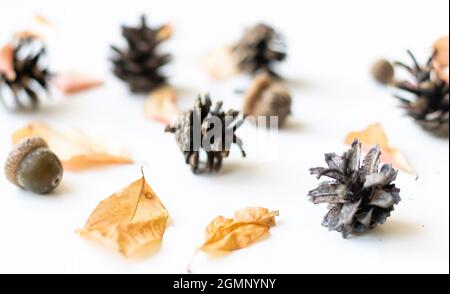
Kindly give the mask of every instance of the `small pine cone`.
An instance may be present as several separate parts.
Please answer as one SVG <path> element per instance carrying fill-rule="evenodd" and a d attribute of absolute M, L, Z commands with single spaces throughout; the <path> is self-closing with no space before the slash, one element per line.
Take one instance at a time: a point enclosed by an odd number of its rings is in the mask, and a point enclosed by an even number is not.
<path fill-rule="evenodd" d="M 414 65 L 411 67 L 405 64 L 398 62 L 395 64 L 406 69 L 412 76 L 414 81 L 403 81 L 395 83 L 395 87 L 399 89 L 411 93 L 415 98 L 412 100 L 396 96 L 401 102 L 403 107 L 411 117 L 421 125 L 425 130 L 429 131 L 435 135 L 441 137 L 449 137 L 449 84 L 445 81 L 440 79 L 432 65 L 432 57 L 425 66 L 420 66 L 413 54 L 409 50 L 408 52 L 412 59 Z"/>
<path fill-rule="evenodd" d="M 265 117 L 268 119 L 271 117 L 278 117 L 278 126 L 283 126 L 287 118 L 291 113 L 292 99 L 290 94 L 286 88 L 278 82 L 274 82 L 270 76 L 266 74 L 262 74 L 257 76 L 244 97 L 244 104 L 243 109 L 245 114 L 256 118 L 261 117 Z"/>
<path fill-rule="evenodd" d="M 362 233 L 374 228 L 379 224 L 383 224 L 394 209 L 394 205 L 398 204 L 401 200 L 399 195 L 400 191 L 393 183 L 397 177 L 398 171 L 394 170 L 388 163 L 379 168 L 381 151 L 378 145 L 372 148 L 361 163 L 361 143 L 356 139 L 349 150 L 341 156 L 332 153 L 326 154 L 325 158 L 328 168 L 314 168 L 310 170 L 311 174 L 315 175 L 320 179 L 323 175 L 334 180 L 322 182 L 319 187 L 309 192 L 308 195 L 313 204 L 328 203 L 330 209 L 323 221 L 322 225 L 340 233 L 345 238 L 354 233 Z"/>
<path fill-rule="evenodd" d="M 222 106 L 222 102 L 218 102 L 213 110 L 212 103 L 209 95 L 197 99 L 193 108 L 180 116 L 174 124 L 167 127 L 166 132 L 174 133 L 177 144 L 185 156 L 186 164 L 190 165 L 192 170 L 195 174 L 203 172 L 217 172 L 221 169 L 223 160 L 229 156 L 230 149 L 232 144 L 236 144 L 240 149 L 245 158 L 245 153 L 242 147 L 242 140 L 235 135 L 236 130 L 244 123 L 245 117 L 241 118 L 238 111 L 230 110 L 226 112 L 221 110 Z M 201 163 L 200 154 L 202 150 L 206 155 L 206 161 Z M 220 122 L 221 129 L 217 129 L 216 122 Z"/>
<path fill-rule="evenodd" d="M 42 97 L 48 95 L 48 85 L 51 75 L 48 70 L 45 63 L 46 55 L 46 49 L 44 44 L 38 40 L 30 38 L 23 38 L 14 41 L 10 48 L 12 49 L 12 71 L 5 73 L 0 71 L 0 99 L 8 108 L 27 109 L 36 109 Z M 14 107 L 9 107 L 9 101 L 11 101 Z"/>
<path fill-rule="evenodd" d="M 287 56 L 286 51 L 286 46 L 284 41 L 280 34 L 271 27 L 264 24 L 258 24 L 247 31 L 238 43 L 233 48 L 232 53 L 237 61 L 237 65 L 240 70 L 245 73 L 254 74 L 261 73 L 261 72 L 270 74 L 274 76 L 278 76 L 273 69 L 274 65 L 285 60 Z"/>
<path fill-rule="evenodd" d="M 171 30 L 170 26 L 166 25 L 156 29 L 148 28 L 145 16 L 142 16 L 140 26 L 135 28 L 126 26 L 122 27 L 122 34 L 128 44 L 128 48 L 121 50 L 114 46 L 111 46 L 115 54 L 112 60 L 114 67 L 113 71 L 116 76 L 128 84 L 132 93 L 147 93 L 167 83 L 167 77 L 161 73 L 161 68 L 165 65 L 170 62 L 171 58 L 170 54 L 160 54 L 157 47 L 171 36 Z"/>

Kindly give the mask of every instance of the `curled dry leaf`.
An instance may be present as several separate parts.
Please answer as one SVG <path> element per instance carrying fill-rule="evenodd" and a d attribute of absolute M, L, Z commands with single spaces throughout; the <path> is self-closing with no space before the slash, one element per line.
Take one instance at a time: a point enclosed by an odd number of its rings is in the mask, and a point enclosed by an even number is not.
<path fill-rule="evenodd" d="M 158 31 L 156 38 L 159 42 L 162 42 L 171 38 L 173 34 L 173 28 L 172 24 L 166 24 L 159 30 Z"/>
<path fill-rule="evenodd" d="M 12 44 L 7 44 L 2 48 L 0 50 L 0 76 L 5 75 L 8 80 L 13 80 L 16 78 L 16 74 L 14 68 L 13 59 L 14 53 L 14 49 Z"/>
<path fill-rule="evenodd" d="M 449 81 L 449 36 L 445 36 L 438 39 L 433 45 L 434 54 L 433 61 L 433 65 L 437 72 L 440 78 L 448 83 Z"/>
<path fill-rule="evenodd" d="M 370 125 L 364 130 L 360 131 L 352 132 L 348 134 L 345 140 L 345 144 L 351 145 L 354 140 L 357 139 L 362 143 L 362 147 L 363 151 L 368 152 L 372 147 L 372 146 L 377 144 L 380 146 L 382 154 L 380 158 L 382 162 L 391 163 L 393 167 L 399 169 L 408 173 L 414 173 L 414 170 L 406 158 L 399 149 L 391 147 L 389 144 L 387 136 L 381 124 L 377 124 Z"/>
<path fill-rule="evenodd" d="M 232 251 L 244 248 L 255 242 L 262 237 L 269 231 L 271 227 L 275 226 L 275 217 L 280 214 L 276 211 L 271 211 L 265 208 L 246 208 L 236 212 L 234 219 L 230 219 L 220 216 L 213 220 L 206 229 L 206 241 L 199 249 L 206 252 L 225 251 Z"/>
<path fill-rule="evenodd" d="M 12 138 L 13 144 L 17 144 L 21 139 L 31 137 L 42 137 L 48 144 L 50 149 L 59 157 L 63 164 L 65 169 L 70 170 L 80 170 L 103 165 L 118 164 L 128 164 L 133 162 L 129 155 L 119 147 L 115 146 L 113 142 L 105 143 L 105 140 L 95 140 L 76 130 L 69 130 L 61 131 L 53 129 L 44 124 L 35 122 L 29 124 L 25 127 L 18 130 L 13 134 Z"/>
<path fill-rule="evenodd" d="M 71 72 L 57 76 L 54 82 L 56 87 L 65 94 L 74 94 L 79 92 L 97 87 L 103 84 L 103 81 L 80 73 Z"/>
<path fill-rule="evenodd" d="M 46 26 L 52 26 L 53 24 L 52 22 L 43 15 L 39 14 L 38 14 L 34 16 L 33 21 L 38 24 Z"/>
<path fill-rule="evenodd" d="M 164 86 L 152 92 L 146 100 L 144 106 L 144 110 L 145 114 L 149 119 L 158 121 L 163 123 L 168 124 L 172 123 L 177 118 L 179 113 L 176 106 L 176 90 L 169 86 Z"/>
<path fill-rule="evenodd" d="M 124 189 L 116 193 L 99 203 L 99 204 L 90 216 L 87 222 L 83 228 L 77 231 L 81 236 L 97 239 L 115 247 L 125 256 L 130 256 L 144 246 L 162 240 L 167 224 L 169 216 L 168 212 L 158 197 L 148 184 L 143 176 L 141 179 L 134 182 Z"/>
<path fill-rule="evenodd" d="M 232 46 L 227 46 L 222 48 L 217 49 L 209 53 L 203 61 L 203 65 L 206 70 L 213 79 L 219 80 L 223 80 L 231 77 L 239 73 L 239 69 L 236 65 L 236 61 L 232 54 Z"/>

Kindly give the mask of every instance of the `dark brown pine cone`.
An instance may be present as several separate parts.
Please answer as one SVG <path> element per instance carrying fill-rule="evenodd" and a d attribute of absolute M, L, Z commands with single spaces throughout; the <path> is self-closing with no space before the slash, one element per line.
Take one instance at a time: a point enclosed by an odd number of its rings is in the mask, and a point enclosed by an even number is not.
<path fill-rule="evenodd" d="M 0 99 L 7 108 L 28 109 L 36 109 L 41 98 L 48 95 L 48 83 L 51 76 L 46 66 L 46 51 L 45 46 L 42 42 L 30 38 L 14 40 L 13 45 L 13 65 L 14 73 L 12 76 L 0 72 Z"/>
<path fill-rule="evenodd" d="M 236 130 L 243 124 L 245 117 L 241 117 L 239 111 L 230 110 L 226 112 L 222 111 L 222 102 L 218 102 L 213 110 L 212 103 L 208 94 L 204 97 L 199 97 L 196 101 L 193 109 L 188 111 L 181 115 L 173 125 L 167 127 L 165 132 L 170 132 L 175 134 L 177 144 L 185 157 L 186 163 L 190 165 L 193 172 L 197 174 L 203 172 L 216 172 L 220 170 L 222 166 L 223 159 L 228 157 L 232 144 L 236 144 L 240 149 L 244 158 L 246 155 L 242 147 L 242 140 L 235 135 Z M 201 163 L 200 154 L 202 150 L 206 155 L 206 161 Z M 214 125 L 220 122 L 220 126 Z"/>
<path fill-rule="evenodd" d="M 310 169 L 311 173 L 320 179 L 323 175 L 333 180 L 323 182 L 315 189 L 307 193 L 313 204 L 328 203 L 330 210 L 324 218 L 322 225 L 334 231 L 341 232 L 344 238 L 353 233 L 362 233 L 374 228 L 379 224 L 383 224 L 394 209 L 394 205 L 398 204 L 401 200 L 399 195 L 400 191 L 394 184 L 398 171 L 394 170 L 389 164 L 385 164 L 379 170 L 381 152 L 379 146 L 373 147 L 361 163 L 361 143 L 356 139 L 349 150 L 341 156 L 332 153 L 324 155 L 328 168 L 319 167 Z"/>
<path fill-rule="evenodd" d="M 263 73 L 268 73 L 274 76 L 278 76 L 275 72 L 273 68 L 276 64 L 285 60 L 287 56 L 286 51 L 286 46 L 284 41 L 280 34 L 275 31 L 272 27 L 264 24 L 258 24 L 247 31 L 238 43 L 233 47 L 233 54 L 237 61 L 238 68 L 243 72 L 252 74 Z"/>
<path fill-rule="evenodd" d="M 396 87 L 413 95 L 414 99 L 407 99 L 404 97 L 395 96 L 402 102 L 402 107 L 406 109 L 407 113 L 417 121 L 425 130 L 429 131 L 435 135 L 441 137 L 448 137 L 449 133 L 449 84 L 439 78 L 432 65 L 432 59 L 431 57 L 425 66 L 420 66 L 412 53 L 409 50 L 408 52 L 413 62 L 413 67 L 397 61 L 395 64 L 407 70 L 412 75 L 413 81 L 403 81 L 394 83 Z"/>
<path fill-rule="evenodd" d="M 126 40 L 128 47 L 125 49 L 119 49 L 115 46 L 111 46 L 115 54 L 112 60 L 114 67 L 113 71 L 116 76 L 128 84 L 132 93 L 147 93 L 167 83 L 167 77 L 161 72 L 161 68 L 171 60 L 170 54 L 160 54 L 157 47 L 171 36 L 171 28 L 167 25 L 154 29 L 148 27 L 145 16 L 142 16 L 140 27 L 132 27 L 122 26 L 122 35 Z"/>

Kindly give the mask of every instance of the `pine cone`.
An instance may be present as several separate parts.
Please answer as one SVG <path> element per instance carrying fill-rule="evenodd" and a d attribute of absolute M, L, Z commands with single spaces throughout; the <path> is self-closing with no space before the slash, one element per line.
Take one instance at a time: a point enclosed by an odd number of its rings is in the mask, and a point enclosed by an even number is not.
<path fill-rule="evenodd" d="M 262 73 L 268 73 L 274 76 L 279 76 L 273 71 L 273 66 L 277 63 L 285 60 L 287 56 L 286 51 L 286 46 L 284 41 L 280 34 L 275 31 L 272 27 L 264 24 L 259 24 L 247 31 L 238 43 L 233 49 L 233 54 L 236 58 L 239 69 L 243 72 L 253 74 Z"/>
<path fill-rule="evenodd" d="M 0 72 L 0 100 L 6 105 L 8 105 L 7 101 L 9 96 L 18 109 L 36 109 L 43 93 L 48 94 L 48 83 L 51 75 L 46 67 L 44 66 L 43 61 L 46 56 L 46 49 L 43 43 L 35 39 L 28 38 L 16 40 L 12 45 L 13 47 L 13 75 Z"/>
<path fill-rule="evenodd" d="M 156 29 L 152 29 L 147 26 L 145 16 L 142 16 L 140 27 L 132 27 L 122 26 L 122 34 L 128 44 L 128 48 L 123 50 L 119 49 L 115 46 L 111 46 L 115 54 L 112 60 L 114 67 L 113 71 L 116 76 L 127 83 L 133 93 L 147 93 L 167 83 L 167 77 L 161 73 L 161 67 L 167 64 L 171 59 L 170 54 L 160 54 L 157 49 L 160 44 L 169 38 L 171 34 L 171 30 L 170 26 L 166 25 Z"/>
<path fill-rule="evenodd" d="M 334 180 L 322 182 L 319 187 L 309 192 L 308 195 L 313 204 L 328 203 L 330 210 L 324 218 L 322 225 L 341 233 L 344 238 L 353 233 L 362 233 L 374 228 L 379 224 L 383 224 L 389 216 L 395 205 L 400 202 L 399 190 L 393 183 L 398 173 L 388 163 L 379 168 L 381 152 L 379 146 L 373 147 L 366 156 L 361 165 L 360 161 L 361 153 L 361 143 L 356 139 L 349 150 L 341 156 L 332 153 L 326 154 L 325 158 L 328 168 L 314 168 L 310 170 L 311 174 L 315 175 L 320 179 L 323 175 Z"/>
<path fill-rule="evenodd" d="M 403 97 L 396 96 L 402 103 L 402 107 L 406 109 L 407 113 L 412 117 L 426 130 L 431 132 L 435 135 L 441 137 L 448 137 L 449 133 L 449 84 L 438 77 L 438 75 L 432 65 L 432 59 L 431 57 L 425 66 L 420 66 L 413 54 L 408 50 L 414 65 L 412 67 L 400 62 L 396 62 L 395 64 L 407 70 L 413 76 L 413 82 L 407 81 L 396 82 L 395 86 L 399 89 L 409 92 L 415 96 L 415 100 L 406 99 Z"/>
<path fill-rule="evenodd" d="M 222 102 L 218 102 L 213 110 L 212 103 L 208 94 L 204 97 L 199 97 L 196 101 L 193 109 L 182 114 L 174 124 L 166 128 L 166 132 L 170 132 L 175 134 L 177 144 L 185 157 L 186 163 L 190 165 L 192 170 L 196 174 L 202 172 L 216 172 L 220 170 L 222 166 L 223 158 L 227 158 L 232 144 L 236 144 L 240 149 L 244 158 L 246 155 L 242 147 L 242 140 L 235 135 L 236 130 L 243 124 L 245 117 L 241 118 L 238 111 L 230 110 L 226 112 L 222 111 Z M 200 162 L 200 153 L 202 149 L 206 154 L 206 162 Z M 221 129 L 215 129 L 218 121 L 220 121 Z"/>

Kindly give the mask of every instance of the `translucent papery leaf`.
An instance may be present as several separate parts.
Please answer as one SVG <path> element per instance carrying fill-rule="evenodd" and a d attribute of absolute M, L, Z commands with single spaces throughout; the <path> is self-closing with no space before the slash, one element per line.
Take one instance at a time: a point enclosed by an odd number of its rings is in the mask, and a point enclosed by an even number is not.
<path fill-rule="evenodd" d="M 205 233 L 206 240 L 200 249 L 207 252 L 222 251 L 231 251 L 244 248 L 255 242 L 266 234 L 275 224 L 275 217 L 278 216 L 278 212 L 256 207 L 257 208 L 246 208 L 235 213 L 235 217 L 231 219 L 220 216 L 214 219 L 207 227 Z"/>
<path fill-rule="evenodd" d="M 130 256 L 143 247 L 154 242 L 160 242 L 164 234 L 169 216 L 168 212 L 158 197 L 148 184 L 143 176 L 140 180 L 134 182 L 127 187 L 100 202 L 89 218 L 84 227 L 77 232 L 82 236 L 97 239 L 118 249 L 120 253 L 126 256 Z"/>

